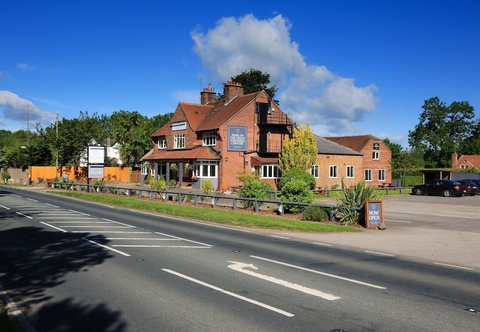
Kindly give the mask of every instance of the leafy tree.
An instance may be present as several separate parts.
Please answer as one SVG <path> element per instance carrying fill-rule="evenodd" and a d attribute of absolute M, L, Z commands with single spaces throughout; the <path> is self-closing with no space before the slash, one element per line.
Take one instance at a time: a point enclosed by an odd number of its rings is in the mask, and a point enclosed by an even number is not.
<path fill-rule="evenodd" d="M 385 138 L 383 141 L 388 147 L 390 150 L 392 159 L 394 159 L 399 156 L 403 149 L 403 148 L 400 144 L 391 142 L 388 138 Z"/>
<path fill-rule="evenodd" d="M 423 150 L 425 153 L 424 157 L 427 167 L 447 167 L 451 166 L 451 156 L 453 152 L 459 151 L 462 146 L 462 142 L 471 136 L 474 125 L 474 109 L 467 101 L 457 102 L 453 102 L 448 106 L 437 97 L 433 97 L 425 101 L 422 107 L 424 110 L 419 118 L 420 122 L 416 125 L 415 129 L 409 132 L 409 145 L 415 149 Z"/>
<path fill-rule="evenodd" d="M 477 119 L 474 124 L 473 127 L 472 132 L 468 139 L 462 141 L 461 147 L 459 151 L 457 151 L 463 154 L 477 155 L 480 154 L 480 120 Z"/>
<path fill-rule="evenodd" d="M 81 160 L 86 157 L 86 153 L 88 146 L 95 142 L 101 142 L 102 140 L 99 123 L 99 117 L 95 114 L 89 116 L 88 112 L 80 112 L 79 118 L 69 119 L 63 118 L 58 124 L 58 135 L 56 125 L 52 124 L 46 128 L 36 127 L 40 137 L 39 140 L 45 144 L 49 149 L 51 153 L 52 159 L 56 159 L 57 152 L 58 150 L 58 162 L 59 166 L 72 166 L 76 167 L 80 166 Z M 38 146 L 37 150 L 41 151 Z"/>
<path fill-rule="evenodd" d="M 399 176 L 401 181 L 401 185 L 404 186 L 405 184 L 405 179 L 408 174 L 412 174 L 415 170 L 419 168 L 421 165 L 418 160 L 412 152 L 408 151 L 402 150 L 396 157 L 395 159 L 391 158 L 390 162 L 392 169 L 392 173 L 393 173 Z"/>
<path fill-rule="evenodd" d="M 311 130 L 309 124 L 305 125 L 301 125 L 298 130 L 294 132 L 292 139 L 286 138 L 283 149 L 279 157 L 279 166 L 282 171 L 285 172 L 292 168 L 298 168 L 304 170 L 310 169 L 316 162 L 318 151 L 316 143 L 316 137 Z"/>
<path fill-rule="evenodd" d="M 238 75 L 231 77 L 231 81 L 241 83 L 244 89 L 244 93 L 247 94 L 263 90 L 264 90 L 273 100 L 278 89 L 275 85 L 270 85 L 270 74 L 266 73 L 263 73 L 259 70 L 251 68 L 249 71 L 245 71 Z M 224 94 L 217 94 L 217 99 L 224 99 Z M 280 103 L 277 100 L 274 101 L 278 104 Z M 224 87 L 227 83 L 223 83 Z"/>

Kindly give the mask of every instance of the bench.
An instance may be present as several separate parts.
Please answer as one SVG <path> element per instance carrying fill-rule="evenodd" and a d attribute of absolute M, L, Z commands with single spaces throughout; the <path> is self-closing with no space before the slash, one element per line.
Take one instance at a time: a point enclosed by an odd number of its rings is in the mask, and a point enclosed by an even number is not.
<path fill-rule="evenodd" d="M 243 187 L 241 186 L 231 186 L 231 192 L 232 194 L 236 192 L 236 191 L 241 189 Z"/>
<path fill-rule="evenodd" d="M 396 186 L 394 186 L 390 183 L 382 183 L 377 187 L 382 188 L 393 188 Z"/>

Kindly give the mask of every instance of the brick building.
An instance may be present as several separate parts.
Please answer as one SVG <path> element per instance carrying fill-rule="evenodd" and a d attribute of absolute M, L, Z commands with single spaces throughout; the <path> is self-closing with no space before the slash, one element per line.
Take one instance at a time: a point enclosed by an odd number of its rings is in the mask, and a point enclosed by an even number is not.
<path fill-rule="evenodd" d="M 461 170 L 466 171 L 464 170 L 473 169 L 480 169 L 480 155 L 461 155 L 460 158 L 456 152 L 455 151 L 452 155 L 452 169 Z"/>
<path fill-rule="evenodd" d="M 216 94 L 210 85 L 200 93 L 200 104 L 180 102 L 177 107 L 170 122 L 166 124 L 151 135 L 154 148 L 142 158 L 143 164 L 142 172 L 145 177 L 148 172 L 155 177 L 164 177 L 168 183 L 173 179 L 182 187 L 190 186 L 200 190 L 202 181 L 211 180 L 215 190 L 230 191 L 232 187 L 241 185 L 237 175 L 244 170 L 249 173 L 255 171 L 259 172 L 262 181 L 269 183 L 276 189 L 278 180 L 282 175 L 278 167 L 278 157 L 283 148 L 283 143 L 286 137 L 291 137 L 296 129 L 291 116 L 284 113 L 276 103 L 263 91 L 245 94 L 241 84 L 228 81 L 225 87 L 223 100 L 216 100 Z M 363 166 L 364 160 L 363 153 L 317 136 L 318 159 L 311 171 L 317 180 L 317 187 L 325 188 L 341 184 L 342 179 L 349 185 L 363 180 Z"/>
<path fill-rule="evenodd" d="M 357 136 L 327 137 L 325 138 L 329 140 L 363 154 L 363 178 L 359 180 L 364 180 L 369 185 L 377 187 L 378 186 L 387 186 L 392 183 L 391 164 L 390 166 L 391 152 L 387 145 L 380 139 L 371 135 L 359 135 Z"/>

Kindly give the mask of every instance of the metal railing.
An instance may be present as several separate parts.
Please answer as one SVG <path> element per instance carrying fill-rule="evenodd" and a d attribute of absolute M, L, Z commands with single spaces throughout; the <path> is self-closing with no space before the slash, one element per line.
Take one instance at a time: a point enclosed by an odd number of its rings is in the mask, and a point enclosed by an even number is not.
<path fill-rule="evenodd" d="M 171 201 L 176 201 L 180 204 L 187 201 L 193 201 L 194 206 L 198 206 L 199 202 L 203 204 L 206 202 L 214 208 L 217 206 L 223 206 L 232 207 L 232 211 L 236 211 L 238 204 L 244 202 L 252 202 L 254 212 L 258 213 L 261 206 L 271 204 L 272 211 L 277 211 L 278 214 L 283 216 L 284 206 L 302 206 L 306 207 L 313 206 L 324 208 L 329 210 L 329 218 L 332 222 L 335 218 L 335 213 L 339 206 L 332 204 L 318 204 L 295 202 L 281 201 L 276 199 L 277 192 L 270 192 L 270 199 L 266 200 L 254 198 L 239 197 L 234 195 L 216 194 L 204 194 L 190 191 L 172 190 L 155 190 L 141 187 L 135 188 L 123 186 L 108 186 L 91 184 L 60 182 L 47 182 L 48 188 L 92 193 L 132 197 L 136 196 L 140 199 L 144 198 L 148 198 L 152 201 L 158 201 L 162 202 Z M 333 191 L 337 191 L 342 189 L 329 189 Z M 272 208 L 276 205 L 276 209 Z"/>

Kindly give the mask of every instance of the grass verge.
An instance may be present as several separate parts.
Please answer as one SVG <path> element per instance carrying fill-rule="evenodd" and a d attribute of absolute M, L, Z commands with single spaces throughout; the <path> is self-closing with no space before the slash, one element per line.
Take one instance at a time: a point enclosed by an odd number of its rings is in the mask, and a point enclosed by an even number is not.
<path fill-rule="evenodd" d="M 126 208 L 163 214 L 178 217 L 187 218 L 215 223 L 235 226 L 250 227 L 254 227 L 277 230 L 284 230 L 306 232 L 355 232 L 362 231 L 360 228 L 327 224 L 315 222 L 307 222 L 297 221 L 276 216 L 266 216 L 248 213 L 243 213 L 239 211 L 225 211 L 218 209 L 187 206 L 176 204 L 160 202 L 156 202 L 124 197 L 93 194 L 77 192 L 47 191 L 49 193 L 56 194 L 99 203 Z"/>
<path fill-rule="evenodd" d="M 8 314 L 4 306 L 4 302 L 0 299 L 0 331 L 3 332 L 19 332 L 20 330 L 19 326 L 18 325 Z"/>

